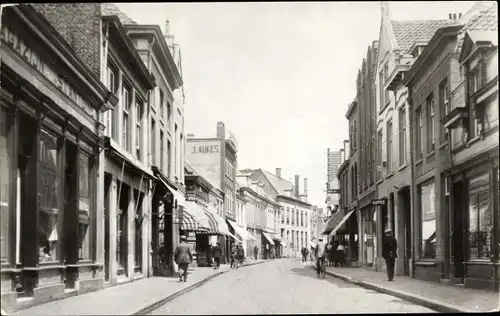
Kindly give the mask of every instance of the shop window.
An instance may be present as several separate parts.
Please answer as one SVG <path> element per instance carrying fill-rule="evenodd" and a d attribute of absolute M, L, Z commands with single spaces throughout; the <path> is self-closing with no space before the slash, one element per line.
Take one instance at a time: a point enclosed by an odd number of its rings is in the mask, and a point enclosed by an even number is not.
<path fill-rule="evenodd" d="M 425 259 L 436 259 L 436 223 L 435 200 L 435 188 L 434 183 L 432 183 L 420 187 L 419 193 L 420 197 L 420 205 L 421 225 L 420 230 L 421 250 L 420 258 Z"/>
<path fill-rule="evenodd" d="M 491 233 L 493 226 L 492 215 L 490 205 L 489 178 L 489 174 L 487 173 L 470 180 L 469 183 L 469 257 L 472 259 L 486 259 L 490 257 L 491 253 Z"/>
<path fill-rule="evenodd" d="M 83 154 L 80 154 L 79 163 L 79 202 L 78 227 L 79 231 L 78 233 L 79 241 L 78 245 L 79 249 L 79 260 L 91 260 L 91 242 L 90 238 L 91 234 L 92 212 L 91 205 L 92 196 L 91 191 L 91 179 L 90 177 L 91 173 L 90 164 L 91 162 L 89 157 Z"/>
<path fill-rule="evenodd" d="M 39 195 L 40 199 L 39 208 L 39 262 L 59 261 L 58 244 L 58 222 L 60 218 L 60 214 L 58 196 L 59 179 L 58 175 L 57 138 L 42 130 L 40 134 L 39 155 L 39 177 Z"/>
<path fill-rule="evenodd" d="M 13 185 L 10 175 L 10 169 L 11 159 L 9 153 L 9 145 L 8 138 L 10 126 L 7 109 L 1 106 L 0 107 L 0 183 L 0 212 L 1 216 L 0 231 L 1 235 L 0 252 L 0 263 L 6 263 L 10 261 L 9 251 L 11 242 L 9 237 L 10 231 L 10 191 L 11 184 Z"/>

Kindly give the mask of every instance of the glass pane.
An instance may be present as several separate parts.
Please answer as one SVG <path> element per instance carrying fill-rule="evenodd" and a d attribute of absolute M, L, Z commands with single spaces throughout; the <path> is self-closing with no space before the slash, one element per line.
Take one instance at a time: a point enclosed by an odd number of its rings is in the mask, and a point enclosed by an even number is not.
<path fill-rule="evenodd" d="M 435 187 L 434 182 L 425 186 L 421 187 L 420 191 L 421 203 L 421 217 L 422 221 L 421 236 L 421 242 L 422 246 L 421 253 L 421 258 L 427 258 L 432 259 L 436 258 L 436 230 L 435 207 Z"/>
<path fill-rule="evenodd" d="M 478 243 L 479 253 L 480 257 L 485 258 L 489 258 L 491 254 L 491 233 L 493 228 L 492 223 L 492 217 L 490 205 L 490 196 L 489 191 L 482 191 L 478 196 L 479 223 L 478 232 L 479 230 L 478 239 Z"/>
<path fill-rule="evenodd" d="M 478 215 L 477 202 L 478 196 L 474 194 L 469 196 L 469 258 L 479 258 L 478 243 Z"/>
<path fill-rule="evenodd" d="M 58 183 L 59 179 L 57 169 L 58 162 L 57 153 L 57 138 L 42 130 L 40 134 L 40 140 L 39 191 L 40 200 L 39 227 L 39 262 L 56 261 L 60 258 L 57 250 L 58 242 L 58 234 L 57 223 L 59 219 L 58 198 Z"/>
<path fill-rule="evenodd" d="M 3 107 L 0 106 L 0 182 L 0 211 L 1 217 L 0 230 L 1 234 L 0 251 L 0 263 L 9 262 L 10 241 L 9 238 L 10 207 L 9 209 L 10 201 L 9 190 L 12 182 L 9 173 L 10 168 L 9 168 L 11 160 L 9 156 L 8 135 L 9 126 L 7 110 Z"/>
<path fill-rule="evenodd" d="M 90 231 L 89 227 L 91 223 L 91 200 L 90 177 L 90 159 L 88 156 L 81 154 L 79 167 L 80 171 L 79 178 L 80 191 L 79 204 L 79 223 L 78 227 L 79 231 L 79 260 L 91 260 L 90 243 Z"/>

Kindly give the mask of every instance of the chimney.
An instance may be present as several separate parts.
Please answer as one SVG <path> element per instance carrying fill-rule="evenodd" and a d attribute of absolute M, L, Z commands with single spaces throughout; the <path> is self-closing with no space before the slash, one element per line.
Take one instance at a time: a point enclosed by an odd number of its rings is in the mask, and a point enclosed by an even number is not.
<path fill-rule="evenodd" d="M 169 21 L 167 18 L 166 22 L 165 35 L 168 35 L 166 36 L 170 35 L 170 30 Z"/>
<path fill-rule="evenodd" d="M 217 125 L 217 138 L 220 138 L 225 139 L 225 126 L 223 122 L 218 122 Z"/>
<path fill-rule="evenodd" d="M 456 20 L 457 19 L 457 15 L 455 12 L 453 15 L 453 19 Z"/>
<path fill-rule="evenodd" d="M 276 176 L 279 178 L 281 178 L 281 168 L 276 168 Z"/>
<path fill-rule="evenodd" d="M 299 175 L 295 175 L 295 194 L 298 198 L 300 196 L 299 183 Z"/>
<path fill-rule="evenodd" d="M 449 14 L 449 18 L 451 21 L 452 17 L 452 14 L 450 12 Z"/>
<path fill-rule="evenodd" d="M 462 13 L 459 13 L 458 18 L 460 19 L 462 17 Z"/>
<path fill-rule="evenodd" d="M 304 179 L 304 195 L 306 198 L 308 194 L 307 189 L 307 180 L 309 179 L 305 178 Z"/>

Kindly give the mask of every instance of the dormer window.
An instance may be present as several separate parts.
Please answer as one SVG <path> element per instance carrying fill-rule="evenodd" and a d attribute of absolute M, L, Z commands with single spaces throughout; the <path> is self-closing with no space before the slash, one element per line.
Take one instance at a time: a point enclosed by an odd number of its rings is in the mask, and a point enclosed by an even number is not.
<path fill-rule="evenodd" d="M 415 47 L 412 52 L 413 57 L 416 58 L 420 56 L 425 48 L 425 45 L 419 45 L 415 46 Z"/>

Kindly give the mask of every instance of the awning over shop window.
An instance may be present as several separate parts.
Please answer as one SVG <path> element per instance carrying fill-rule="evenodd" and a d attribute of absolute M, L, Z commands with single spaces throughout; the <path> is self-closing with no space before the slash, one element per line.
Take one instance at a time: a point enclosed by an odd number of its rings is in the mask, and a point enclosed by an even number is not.
<path fill-rule="evenodd" d="M 243 240 L 256 240 L 256 238 L 249 233 L 247 232 L 245 228 L 240 226 L 235 222 L 231 220 L 227 219 L 227 221 L 235 231 L 236 234 L 240 236 Z"/>
<path fill-rule="evenodd" d="M 174 187 L 167 181 L 165 181 L 164 176 L 157 167 L 153 166 L 152 168 L 154 173 L 155 173 L 156 179 L 158 181 L 174 196 L 174 200 L 177 200 L 177 205 L 184 206 L 185 208 L 187 200 L 186 199 L 182 193 Z"/>
<path fill-rule="evenodd" d="M 242 243 L 244 242 L 240 239 L 236 237 L 236 236 L 229 232 L 228 235 L 229 236 L 236 240 L 238 242 Z"/>
<path fill-rule="evenodd" d="M 275 234 L 274 234 L 271 236 L 273 240 L 276 243 L 280 243 L 278 244 L 284 245 L 284 243 L 282 239 L 279 235 Z"/>
<path fill-rule="evenodd" d="M 227 225 L 222 217 L 217 214 L 212 212 L 208 210 L 204 210 L 206 215 L 209 220 L 209 230 L 205 233 L 209 234 L 218 235 L 230 235 L 229 229 L 228 229 Z"/>
<path fill-rule="evenodd" d="M 331 232 L 329 235 L 330 236 L 334 236 L 336 233 L 345 223 L 355 211 L 356 210 L 352 210 L 346 215 L 342 218 L 342 219 Z"/>
<path fill-rule="evenodd" d="M 272 238 L 268 233 L 262 232 L 262 234 L 268 242 L 272 245 L 274 245 L 274 242 Z"/>
<path fill-rule="evenodd" d="M 188 210 L 185 208 L 183 208 L 182 213 L 181 230 L 187 231 L 202 232 L 207 230 L 206 228 L 202 227 L 200 223 L 196 220 L 194 215 Z"/>
<path fill-rule="evenodd" d="M 342 210 L 339 210 L 330 217 L 327 222 L 324 230 L 321 234 L 322 235 L 329 235 L 332 230 L 338 225 L 343 218 L 345 214 L 344 213 Z"/>
<path fill-rule="evenodd" d="M 190 201 L 185 201 L 186 205 L 183 209 L 183 214 L 190 214 L 193 218 L 199 225 L 199 229 L 200 228 L 205 231 L 209 230 L 210 226 L 208 217 L 206 215 L 204 210 L 202 206 L 194 202 Z"/>

